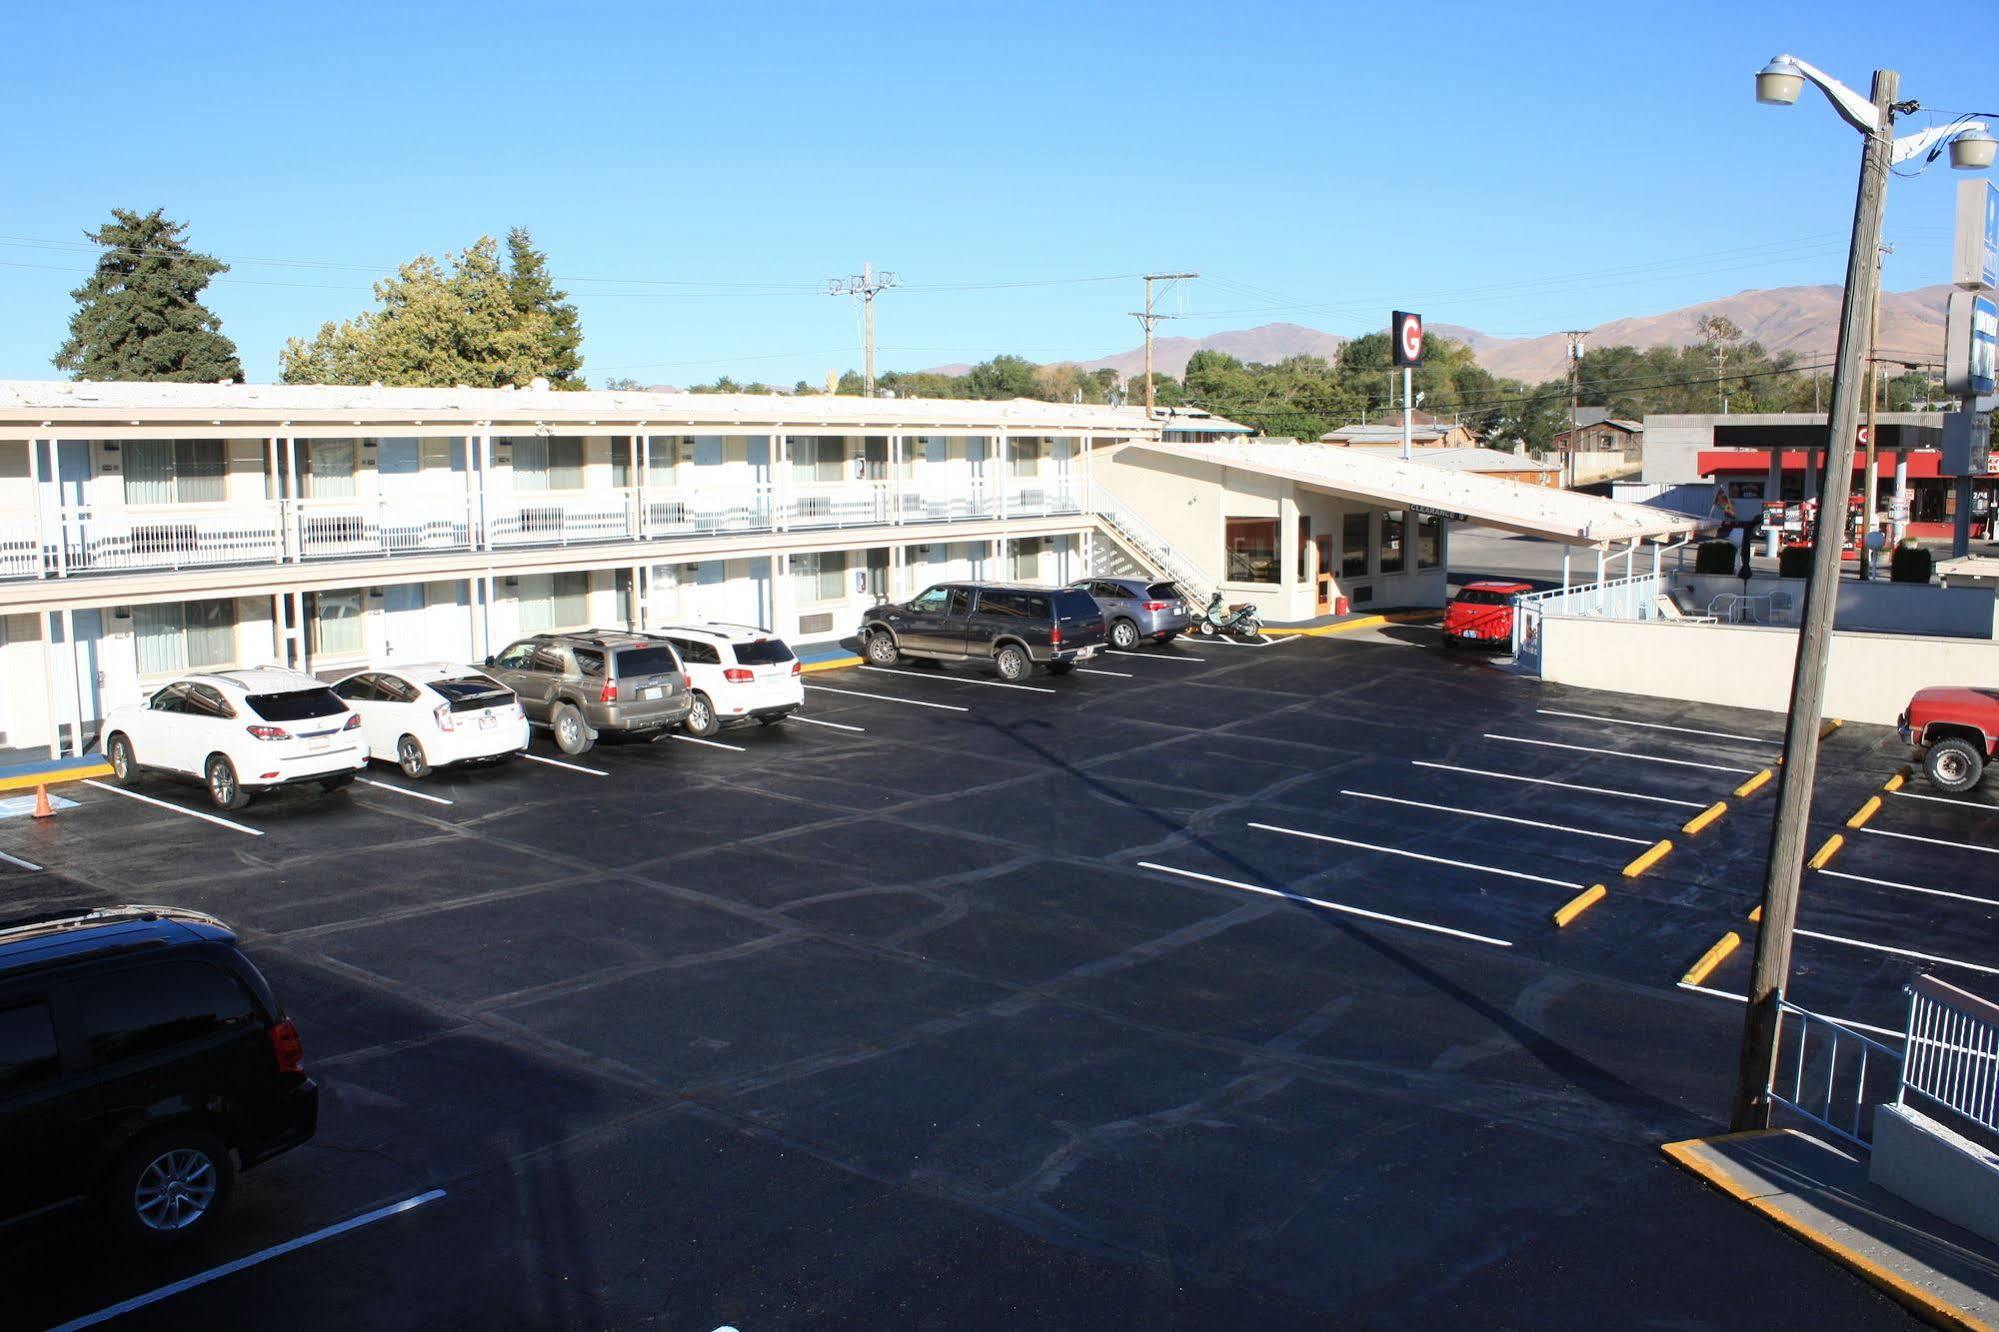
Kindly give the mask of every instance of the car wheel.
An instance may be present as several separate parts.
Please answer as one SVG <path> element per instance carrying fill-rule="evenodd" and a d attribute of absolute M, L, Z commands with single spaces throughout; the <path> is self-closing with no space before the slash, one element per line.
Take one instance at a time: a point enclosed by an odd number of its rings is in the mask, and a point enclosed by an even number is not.
<path fill-rule="evenodd" d="M 206 783 L 211 800 L 217 808 L 230 811 L 241 809 L 249 802 L 249 794 L 242 788 L 233 764 L 225 755 L 216 754 L 209 757 L 204 769 Z"/>
<path fill-rule="evenodd" d="M 711 701 L 705 693 L 696 691 L 691 698 L 691 706 L 683 725 L 688 734 L 700 738 L 712 737 L 720 728 L 720 723 Z"/>
<path fill-rule="evenodd" d="M 428 775 L 432 770 L 420 741 L 412 735 L 406 734 L 398 739 L 396 753 L 398 766 L 405 775 L 413 779 L 420 779 Z"/>
<path fill-rule="evenodd" d="M 579 710 L 573 704 L 561 703 L 556 705 L 551 714 L 551 726 L 557 746 L 564 754 L 577 755 L 587 752 L 594 744 Z"/>
<path fill-rule="evenodd" d="M 1031 661 L 1026 652 L 1016 645 L 1004 645 L 995 653 L 994 662 L 996 670 L 1002 680 L 1016 681 L 1025 677 L 1031 669 Z"/>
<path fill-rule="evenodd" d="M 1131 620 L 1120 619 L 1113 621 L 1110 631 L 1111 645 L 1121 650 L 1129 650 L 1137 646 L 1140 636 L 1136 626 Z"/>
<path fill-rule="evenodd" d="M 350 771 L 333 775 L 319 780 L 319 785 L 323 791 L 331 792 L 342 789 L 352 784 L 355 779 L 356 774 Z"/>
<path fill-rule="evenodd" d="M 870 664 L 882 667 L 894 666 L 900 661 L 900 654 L 894 638 L 888 630 L 876 630 L 868 636 L 865 646 L 865 654 Z"/>
<path fill-rule="evenodd" d="M 123 1155 L 107 1180 L 103 1201 L 110 1223 L 128 1239 L 148 1246 L 164 1246 L 187 1241 L 209 1229 L 227 1201 L 236 1174 L 227 1146 L 210 1132 L 191 1126 L 165 1130 L 142 1139 Z"/>
<path fill-rule="evenodd" d="M 130 784 L 138 771 L 129 740 L 122 734 L 114 734 L 107 747 L 107 757 L 114 771 L 115 780 L 121 785 Z"/>
<path fill-rule="evenodd" d="M 1925 772 L 1931 784 L 1948 793 L 1957 794 L 1971 790 L 1980 780 L 1985 760 L 1977 747 L 1967 740 L 1953 737 L 1941 741 L 1931 747 L 1925 760 Z"/>
<path fill-rule="evenodd" d="M 1075 662 L 1050 662 L 1047 668 L 1050 675 L 1060 676 L 1070 674 L 1075 668 Z"/>

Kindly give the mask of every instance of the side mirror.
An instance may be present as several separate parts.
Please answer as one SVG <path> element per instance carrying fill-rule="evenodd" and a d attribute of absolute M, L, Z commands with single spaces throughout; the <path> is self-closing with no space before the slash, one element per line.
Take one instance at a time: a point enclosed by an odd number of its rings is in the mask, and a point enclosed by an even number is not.
<path fill-rule="evenodd" d="M 483 665 L 489 667 L 493 666 L 495 663 L 495 657 L 488 655 L 483 659 Z"/>

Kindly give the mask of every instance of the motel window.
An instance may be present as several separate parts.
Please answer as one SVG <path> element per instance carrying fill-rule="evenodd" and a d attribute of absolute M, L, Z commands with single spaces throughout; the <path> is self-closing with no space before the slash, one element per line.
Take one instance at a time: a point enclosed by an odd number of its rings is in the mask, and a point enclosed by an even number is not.
<path fill-rule="evenodd" d="M 588 575 L 579 571 L 554 574 L 522 576 L 519 581 L 517 600 L 521 631 L 531 633 L 566 629 L 588 623 Z"/>
<path fill-rule="evenodd" d="M 512 469 L 514 490 L 535 492 L 580 490 L 583 486 L 584 442 L 581 437 L 548 437 L 534 436 L 512 438 Z"/>
<path fill-rule="evenodd" d="M 1344 513 L 1342 521 L 1342 551 L 1340 573 L 1343 578 L 1365 577 L 1368 572 L 1368 545 L 1370 516 L 1367 511 Z"/>
<path fill-rule="evenodd" d="M 137 662 L 141 675 L 152 675 L 228 666 L 234 661 L 235 600 L 225 598 L 188 602 L 138 606 L 132 611 Z"/>
<path fill-rule="evenodd" d="M 1048 441 L 1038 437 L 1020 437 L 1009 441 L 1007 445 L 1009 455 L 1009 474 L 1018 478 L 1032 478 L 1040 475 L 1042 456 Z"/>
<path fill-rule="evenodd" d="M 1417 569 L 1422 570 L 1440 567 L 1442 563 L 1442 519 L 1434 515 L 1418 514 L 1416 521 L 1416 547 Z"/>
<path fill-rule="evenodd" d="M 819 552 L 796 555 L 791 559 L 795 593 L 800 601 L 821 602 L 841 599 L 844 595 L 847 557 L 845 552 Z"/>
<path fill-rule="evenodd" d="M 801 480 L 819 482 L 837 482 L 845 479 L 846 442 L 843 436 L 799 436 L 791 440 L 794 474 Z"/>
<path fill-rule="evenodd" d="M 1400 510 L 1387 510 L 1382 513 L 1379 570 L 1383 575 L 1406 572 L 1408 555 L 1406 540 L 1407 514 Z"/>
<path fill-rule="evenodd" d="M 355 496 L 358 459 L 357 441 L 349 438 L 305 441 L 305 491 L 309 498 L 345 498 Z"/>
<path fill-rule="evenodd" d="M 945 436 L 924 436 L 921 440 L 923 458 L 926 464 L 941 464 L 947 461 L 949 456 L 949 438 Z"/>
<path fill-rule="evenodd" d="M 316 656 L 354 655 L 362 652 L 362 625 L 363 595 L 359 588 L 341 591 L 323 591 L 310 594 L 310 648 Z"/>
<path fill-rule="evenodd" d="M 1241 583 L 1276 583 L 1281 580 L 1277 552 L 1279 523 L 1276 518 L 1227 518 L 1225 524 L 1225 542 L 1227 561 L 1227 581 Z"/>
<path fill-rule="evenodd" d="M 1022 581 L 1035 582 L 1040 578 L 1042 552 L 1049 547 L 1049 540 L 1045 538 L 1018 539 L 1010 543 L 1009 558 L 1009 577 Z"/>
<path fill-rule="evenodd" d="M 223 501 L 226 467 L 225 446 L 220 440 L 183 440 L 175 441 L 130 441 L 121 448 L 124 497 L 128 505 L 217 502 Z"/>

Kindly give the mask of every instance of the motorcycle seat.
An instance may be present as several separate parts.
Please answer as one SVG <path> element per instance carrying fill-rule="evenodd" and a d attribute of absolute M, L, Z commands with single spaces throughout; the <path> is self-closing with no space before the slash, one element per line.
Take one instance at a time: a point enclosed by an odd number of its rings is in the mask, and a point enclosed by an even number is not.
<path fill-rule="evenodd" d="M 1251 609 L 1252 603 L 1234 603 L 1227 608 L 1232 612 L 1239 613 Z"/>

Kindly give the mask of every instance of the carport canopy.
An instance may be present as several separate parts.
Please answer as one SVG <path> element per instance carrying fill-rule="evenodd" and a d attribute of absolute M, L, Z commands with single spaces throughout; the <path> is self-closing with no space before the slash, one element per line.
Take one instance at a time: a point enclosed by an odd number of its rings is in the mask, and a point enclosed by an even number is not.
<path fill-rule="evenodd" d="M 1597 547 L 1649 539 L 1664 542 L 1693 538 L 1699 527 L 1696 519 L 1658 508 L 1479 475 L 1448 471 L 1416 461 L 1389 460 L 1318 443 L 1245 440 L 1194 444 L 1133 443 L 1133 447 L 1282 479 L 1366 504 L 1439 515 L 1455 522 L 1473 523 L 1571 545 Z"/>

